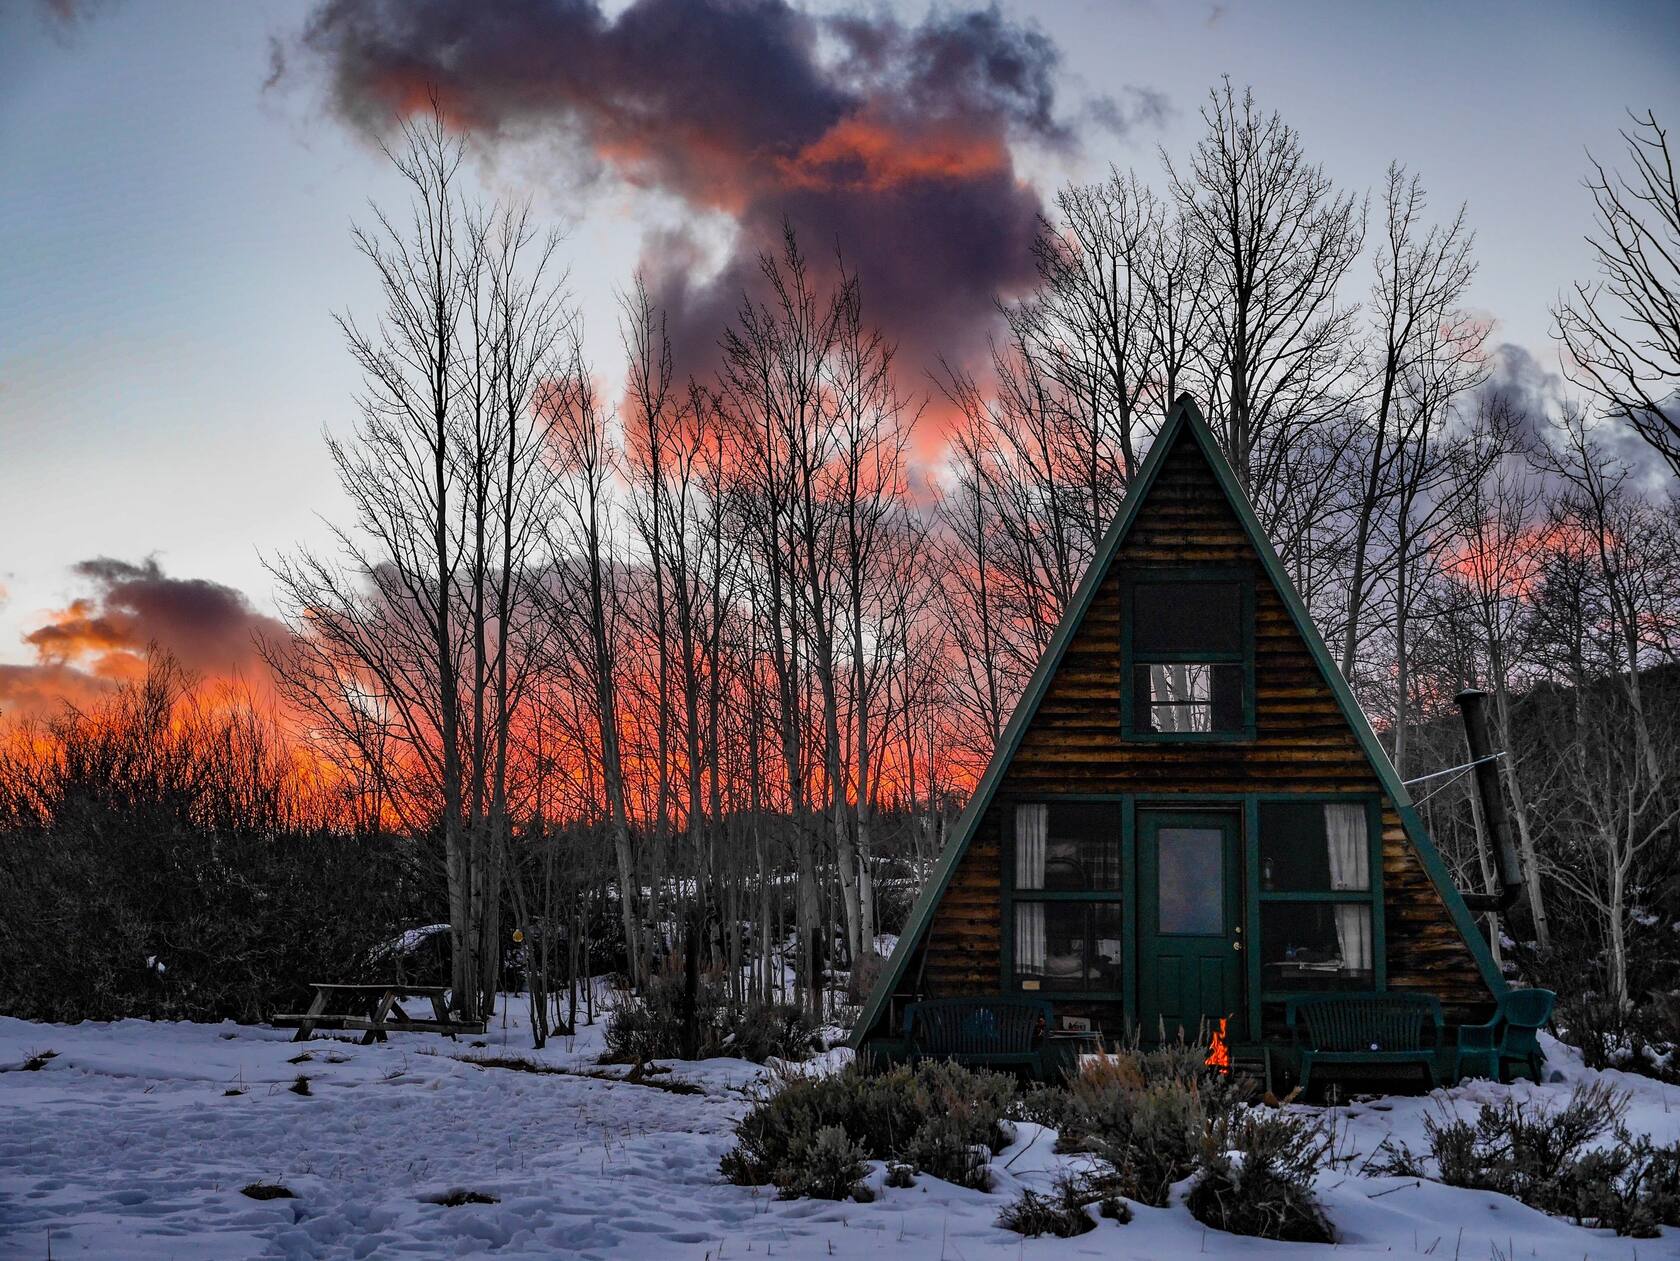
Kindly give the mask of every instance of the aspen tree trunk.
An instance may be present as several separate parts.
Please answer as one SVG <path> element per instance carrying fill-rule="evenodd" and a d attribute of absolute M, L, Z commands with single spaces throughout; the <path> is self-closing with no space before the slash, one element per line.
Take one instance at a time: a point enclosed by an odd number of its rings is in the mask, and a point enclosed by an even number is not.
<path fill-rule="evenodd" d="M 1606 909 L 1608 961 L 1608 987 L 1611 1000 L 1619 1011 L 1625 1009 L 1629 1004 L 1626 933 L 1625 924 L 1627 901 L 1627 865 L 1621 846 L 1612 841 L 1610 848 L 1613 856 L 1610 866 L 1610 879 Z"/>
<path fill-rule="evenodd" d="M 1498 891 L 1498 879 L 1486 829 L 1486 824 L 1477 792 L 1472 788 L 1468 794 L 1469 798 L 1476 841 L 1478 864 L 1481 871 L 1484 891 L 1491 894 Z M 1497 966 L 1503 967 L 1503 958 L 1499 915 L 1490 912 L 1486 916 L 1486 921 L 1490 951 Z"/>

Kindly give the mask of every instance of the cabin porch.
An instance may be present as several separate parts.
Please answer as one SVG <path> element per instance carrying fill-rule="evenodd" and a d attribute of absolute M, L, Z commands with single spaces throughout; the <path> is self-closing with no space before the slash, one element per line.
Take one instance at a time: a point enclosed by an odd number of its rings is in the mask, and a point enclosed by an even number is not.
<path fill-rule="evenodd" d="M 1512 990 L 1503 995 L 1486 1021 L 1447 1026 L 1439 1001 L 1430 995 L 1399 993 L 1347 993 L 1314 996 L 1286 1003 L 1283 1030 L 1263 1028 L 1259 1039 L 1229 1039 L 1229 1020 L 1193 1033 L 1177 1030 L 1173 1035 L 1207 1047 L 1207 1063 L 1241 1073 L 1275 1096 L 1324 1082 L 1327 1069 L 1338 1083 L 1397 1094 L 1409 1084 L 1427 1089 L 1477 1075 L 1505 1081 L 1522 1074 L 1539 1081 L 1543 1065 L 1535 1032 L 1549 1020 L 1556 996 L 1545 990 Z M 1117 1038 L 1106 1031 L 1123 1013 L 1118 1008 L 1101 1015 L 1059 1016 L 1050 1001 L 1001 995 L 966 999 L 923 1000 L 905 1005 L 901 1036 L 866 1041 L 862 1052 L 886 1064 L 947 1057 L 971 1067 L 1014 1069 L 1040 1081 L 1055 1082 L 1077 1069 L 1082 1056 L 1153 1044 L 1130 1025 Z"/>

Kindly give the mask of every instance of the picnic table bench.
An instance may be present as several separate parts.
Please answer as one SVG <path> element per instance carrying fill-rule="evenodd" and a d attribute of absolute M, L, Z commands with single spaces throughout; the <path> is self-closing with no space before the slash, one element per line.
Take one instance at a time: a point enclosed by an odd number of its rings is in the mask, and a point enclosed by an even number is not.
<path fill-rule="evenodd" d="M 275 1014 L 270 1023 L 275 1027 L 297 1027 L 293 1041 L 307 1041 L 316 1029 L 364 1029 L 362 1045 L 387 1041 L 388 1031 L 444 1033 L 452 1038 L 457 1034 L 482 1034 L 486 1027 L 484 1021 L 471 1022 L 453 1018 L 447 1006 L 448 987 L 389 983 L 354 984 L 312 983 L 315 994 L 307 1012 Z M 429 1020 L 409 1018 L 398 1000 L 413 997 L 429 999 L 434 1018 Z"/>
<path fill-rule="evenodd" d="M 1400 993 L 1317 994 L 1288 1000 L 1285 1019 L 1290 1030 L 1302 1095 L 1308 1090 L 1314 1065 L 1341 1065 L 1355 1068 L 1381 1064 L 1413 1065 L 1422 1069 L 1429 1089 L 1437 1083 L 1437 1062 L 1442 1050 L 1443 1014 L 1439 1001 L 1432 995 Z"/>

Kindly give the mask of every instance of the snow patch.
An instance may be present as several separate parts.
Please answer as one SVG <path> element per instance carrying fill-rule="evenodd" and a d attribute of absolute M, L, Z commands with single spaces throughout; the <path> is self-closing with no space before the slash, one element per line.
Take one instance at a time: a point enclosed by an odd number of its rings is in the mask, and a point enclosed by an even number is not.
<path fill-rule="evenodd" d="M 1026 1241 L 995 1226 L 998 1210 L 1024 1188 L 1046 1191 L 1057 1172 L 1082 1160 L 1054 1153 L 1055 1132 L 1025 1122 L 993 1164 L 994 1191 L 976 1193 L 918 1174 L 912 1188 L 888 1188 L 879 1162 L 870 1168 L 871 1204 L 776 1200 L 774 1189 L 733 1187 L 717 1171 L 751 1091 L 776 1070 L 738 1060 L 663 1063 L 699 1093 L 678 1094 L 630 1081 L 599 1064 L 602 1023 L 532 1051 L 520 995 L 503 1001 L 482 1048 L 436 1036 L 395 1034 L 385 1046 L 324 1039 L 310 1044 L 310 1097 L 288 1092 L 299 1070 L 289 1032 L 229 1024 L 123 1022 L 55 1027 L 0 1018 L 0 1066 L 20 1065 L 48 1046 L 60 1053 L 32 1072 L 0 1072 L 0 1259 L 45 1257 L 49 1230 L 53 1256 L 198 1261 L 215 1258 L 568 1257 L 674 1261 L 772 1256 L 790 1261 L 909 1261 L 921 1258 L 1287 1258 L 1320 1251 L 1224 1235 L 1197 1224 L 1178 1201 L 1164 1210 L 1135 1204 L 1130 1225 L 1106 1221 L 1079 1239 Z M 1627 1122 L 1662 1143 L 1680 1138 L 1680 1090 L 1633 1074 L 1588 1072 L 1571 1049 L 1546 1043 L 1559 1083 L 1473 1084 L 1421 1098 L 1383 1098 L 1333 1110 L 1340 1160 L 1319 1179 L 1318 1192 L 1341 1240 L 1337 1255 L 1629 1259 L 1675 1254 L 1675 1236 L 1637 1242 L 1575 1227 L 1498 1196 L 1361 1172 L 1366 1158 L 1388 1136 L 1421 1148 L 1425 1115 L 1513 1095 L 1561 1101 L 1575 1082 L 1601 1076 L 1634 1093 Z M 472 1063 L 473 1057 L 515 1057 L 559 1072 L 523 1072 Z M 790 1071 L 834 1071 L 850 1054 L 840 1049 Z M 252 1199 L 242 1188 L 283 1185 L 294 1198 Z"/>

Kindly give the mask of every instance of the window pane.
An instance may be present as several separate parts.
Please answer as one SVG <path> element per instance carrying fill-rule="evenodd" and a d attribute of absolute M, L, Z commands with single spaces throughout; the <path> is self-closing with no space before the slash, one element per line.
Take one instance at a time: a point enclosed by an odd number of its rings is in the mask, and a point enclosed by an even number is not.
<path fill-rule="evenodd" d="M 1117 803 L 1031 803 L 1017 806 L 1015 814 L 1015 887 L 1022 890 L 1095 891 L 1120 888 L 1121 818 Z"/>
<path fill-rule="evenodd" d="M 1132 650 L 1141 653 L 1239 652 L 1243 649 L 1241 585 L 1234 583 L 1182 582 L 1178 583 L 1140 583 L 1133 588 Z"/>
<path fill-rule="evenodd" d="M 1026 988 L 1066 991 L 1117 991 L 1121 988 L 1123 907 L 1117 902 L 1018 901 L 1015 905 L 1015 971 L 1018 982 L 1026 982 Z"/>
<path fill-rule="evenodd" d="M 1222 935 L 1225 929 L 1224 833 L 1218 828 L 1161 827 L 1157 830 L 1159 931 L 1164 934 Z"/>
<path fill-rule="evenodd" d="M 1242 728 L 1242 667 L 1234 663 L 1181 663 L 1138 665 L 1134 672 L 1134 692 L 1140 712 L 1135 717 L 1137 725 L 1146 730 L 1168 733 L 1236 731 Z"/>
<path fill-rule="evenodd" d="M 1340 989 L 1369 989 L 1374 982 L 1370 905 L 1365 903 L 1265 902 L 1261 909 L 1261 951 L 1263 988 L 1269 991 Z"/>
<path fill-rule="evenodd" d="M 1268 802 L 1259 806 L 1261 889 L 1268 891 L 1364 891 L 1370 888 L 1370 829 L 1364 803 Z"/>
<path fill-rule="evenodd" d="M 1042 888 L 1059 891 L 1096 891 L 1120 888 L 1121 821 L 1119 805 L 1104 803 L 1051 803 L 1048 807 L 1048 834 Z"/>
<path fill-rule="evenodd" d="M 1089 903 L 1087 907 L 1091 918 L 1091 935 L 1092 951 L 1088 975 L 1093 989 L 1118 992 L 1122 987 L 1123 930 L 1123 904 L 1116 902 Z"/>

